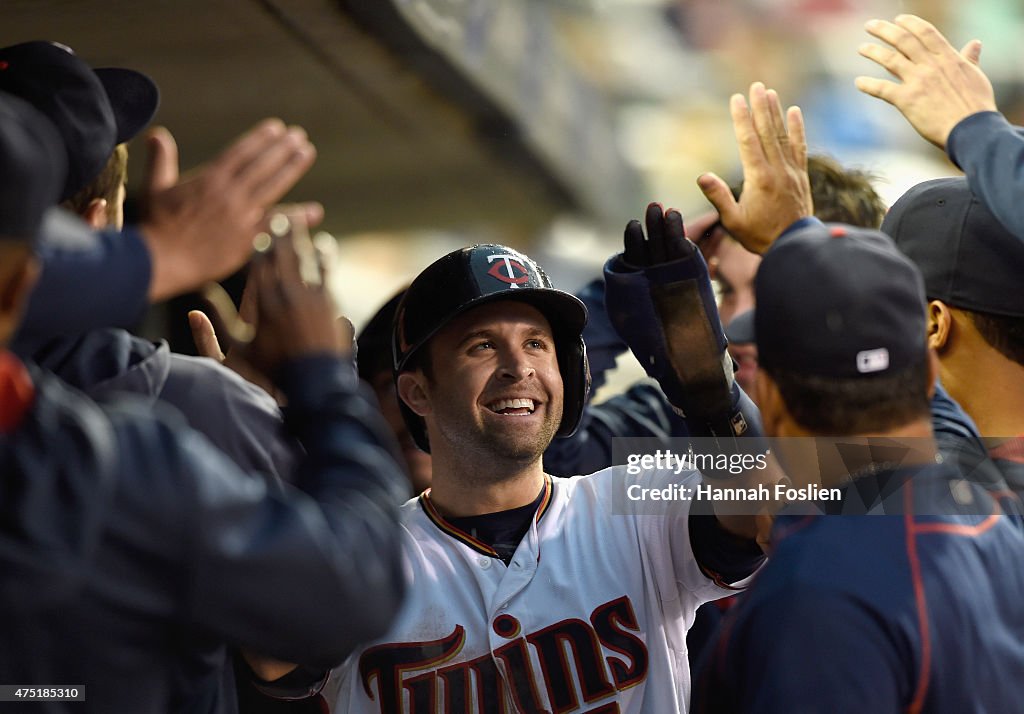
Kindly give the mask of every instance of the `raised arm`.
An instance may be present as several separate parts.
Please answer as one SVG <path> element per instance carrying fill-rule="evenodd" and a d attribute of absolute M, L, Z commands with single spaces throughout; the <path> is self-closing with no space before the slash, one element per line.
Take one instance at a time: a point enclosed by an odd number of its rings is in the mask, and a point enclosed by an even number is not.
<path fill-rule="evenodd" d="M 38 249 L 42 261 L 42 272 L 15 341 L 15 350 L 25 355 L 48 338 L 109 326 L 129 327 L 140 318 L 148 303 L 196 289 L 208 281 L 224 278 L 245 263 L 252 254 L 252 240 L 266 212 L 305 174 L 315 159 L 315 150 L 302 130 L 273 119 L 262 122 L 238 138 L 220 156 L 182 178 L 178 174 L 177 146 L 167 129 L 154 129 L 147 141 L 150 152 L 143 195 L 146 216 L 140 225 L 93 235 L 81 221 L 54 209 L 47 219 Z M 311 223 L 323 212 L 319 204 L 303 205 Z"/>
<path fill-rule="evenodd" d="M 195 621 L 222 633 L 227 639 L 266 655 L 320 667 L 334 666 L 356 644 L 381 633 L 399 605 L 404 587 L 399 556 L 398 504 L 407 496 L 407 480 L 394 455 L 394 439 L 376 404 L 359 386 L 350 357 L 352 337 L 338 320 L 325 284 L 306 284 L 300 276 L 299 258 L 286 235 L 267 257 L 261 256 L 254 265 L 259 319 L 250 339 L 236 340 L 236 330 L 226 329 L 220 334 L 254 369 L 271 376 L 289 400 L 285 423 L 306 449 L 293 482 L 303 494 L 287 487 L 281 495 L 259 495 L 260 486 L 245 481 L 216 478 L 207 472 L 197 485 L 193 534 L 197 551 L 190 586 Z"/>
<path fill-rule="evenodd" d="M 1024 130 L 1011 125 L 997 110 L 992 84 L 979 65 L 981 42 L 973 39 L 958 51 L 932 24 L 915 15 L 899 15 L 892 22 L 876 19 L 867 22 L 866 30 L 881 42 L 863 44 L 858 52 L 888 71 L 897 81 L 859 76 L 855 82 L 860 90 L 895 106 L 921 136 L 945 151 L 953 162 L 964 171 L 972 191 L 984 202 L 1007 230 L 1024 240 L 1024 204 L 1019 199 L 1024 186 Z"/>

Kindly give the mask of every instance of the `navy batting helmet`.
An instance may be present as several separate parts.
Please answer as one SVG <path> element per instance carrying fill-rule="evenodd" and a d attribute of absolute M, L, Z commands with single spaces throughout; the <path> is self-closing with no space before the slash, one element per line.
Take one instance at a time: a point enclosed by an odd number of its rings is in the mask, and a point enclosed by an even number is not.
<path fill-rule="evenodd" d="M 538 309 L 551 324 L 563 386 L 563 415 L 556 436 L 571 436 L 578 426 L 589 389 L 590 377 L 582 331 L 587 319 L 587 312 L 583 303 L 571 294 L 553 288 L 550 280 L 540 266 L 524 254 L 502 245 L 485 244 L 464 248 L 448 254 L 431 264 L 413 281 L 399 307 L 395 318 L 392 343 L 395 375 L 412 368 L 415 358 L 435 334 L 456 317 L 475 307 L 500 300 L 516 300 L 528 303 Z M 403 417 L 417 445 L 426 452 L 430 451 L 424 420 L 399 400 Z"/>

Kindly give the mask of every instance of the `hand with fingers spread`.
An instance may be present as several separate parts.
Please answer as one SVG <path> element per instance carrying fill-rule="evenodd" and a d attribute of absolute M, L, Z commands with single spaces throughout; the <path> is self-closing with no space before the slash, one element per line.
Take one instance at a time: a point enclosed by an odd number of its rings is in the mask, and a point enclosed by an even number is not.
<path fill-rule="evenodd" d="M 645 220 L 647 236 L 638 220 L 632 220 L 628 223 L 624 232 L 624 246 L 623 259 L 625 263 L 634 268 L 642 269 L 686 258 L 692 255 L 696 247 L 686 238 L 682 215 L 674 209 L 665 212 L 660 204 L 651 202 L 646 209 Z"/>
<path fill-rule="evenodd" d="M 738 200 L 734 197 L 725 181 L 713 173 L 702 174 L 698 179 L 699 187 L 718 212 L 722 224 L 730 234 L 749 251 L 762 254 L 782 232 L 796 221 L 813 214 L 813 205 L 807 170 L 807 148 L 802 113 L 798 107 L 790 107 L 784 117 L 777 93 L 757 82 L 751 85 L 749 102 L 739 93 L 730 99 L 730 108 L 744 175 L 743 191 Z"/>
<path fill-rule="evenodd" d="M 141 226 L 145 242 L 150 252 L 153 272 L 150 285 L 150 300 L 160 300 L 196 288 L 208 281 L 223 278 L 244 264 L 252 254 L 252 240 L 267 212 L 309 169 L 315 158 L 315 151 L 302 128 L 286 128 L 280 120 L 272 119 L 262 122 L 238 139 L 218 157 L 186 177 L 179 179 L 177 148 L 172 136 L 165 128 L 155 128 L 147 138 L 149 152 L 143 198 L 144 219 Z M 302 206 L 313 223 L 322 215 L 322 206 L 312 203 Z"/>
<path fill-rule="evenodd" d="M 972 39 L 958 52 L 932 24 L 915 15 L 900 15 L 892 22 L 874 19 L 865 24 L 866 31 L 886 45 L 867 43 L 858 48 L 861 55 L 877 63 L 895 77 L 899 82 L 861 76 L 856 79 L 857 88 L 869 95 L 879 98 L 895 106 L 924 138 L 941 148 L 945 148 L 950 132 L 961 121 L 974 113 L 997 110 L 992 84 L 979 66 L 981 42 Z"/>
<path fill-rule="evenodd" d="M 317 252 L 312 253 L 321 274 L 318 283 L 308 283 L 303 280 L 300 268 L 301 260 L 294 229 L 275 239 L 268 252 L 259 254 L 252 264 L 250 279 L 256 306 L 256 322 L 254 326 L 243 322 L 234 311 L 231 301 L 211 300 L 213 322 L 217 323 L 221 339 L 229 348 L 229 354 L 272 380 L 286 361 L 308 356 L 317 355 L 349 356 L 352 350 L 352 336 L 337 319 L 337 309 L 323 277 L 324 267 Z"/>
<path fill-rule="evenodd" d="M 212 323 L 208 316 L 200 310 L 191 310 L 188 315 L 190 329 L 198 355 L 216 360 L 251 381 L 255 375 L 247 374 L 244 365 L 223 352 Z M 270 210 L 259 231 L 268 235 L 271 231 L 271 217 L 282 216 L 289 221 L 290 226 L 305 228 L 319 225 L 323 218 L 323 212 L 319 204 L 281 204 Z M 243 290 L 237 315 L 242 322 L 248 325 L 255 324 L 257 316 L 256 291 L 251 270 Z M 301 240 L 305 240 L 305 230 Z"/>

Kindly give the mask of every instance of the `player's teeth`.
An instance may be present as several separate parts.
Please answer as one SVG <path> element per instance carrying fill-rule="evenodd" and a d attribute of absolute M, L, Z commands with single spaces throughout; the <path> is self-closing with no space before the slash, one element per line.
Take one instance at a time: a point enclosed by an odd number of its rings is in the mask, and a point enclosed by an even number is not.
<path fill-rule="evenodd" d="M 515 399 L 507 399 L 499 400 L 490 404 L 489 407 L 493 412 L 501 412 L 507 409 L 529 409 L 531 413 L 535 410 L 535 405 L 532 399 L 517 398 Z"/>

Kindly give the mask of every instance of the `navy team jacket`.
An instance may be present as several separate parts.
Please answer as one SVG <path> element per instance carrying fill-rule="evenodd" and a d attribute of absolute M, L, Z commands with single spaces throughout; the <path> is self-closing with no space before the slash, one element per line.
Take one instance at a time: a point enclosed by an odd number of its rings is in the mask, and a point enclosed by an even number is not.
<path fill-rule="evenodd" d="M 374 403 L 359 391 L 352 367 L 329 357 L 309 357 L 288 365 L 281 381 L 292 406 L 286 423 L 307 449 L 293 486 L 270 490 L 265 479 L 249 477 L 169 409 L 129 400 L 101 407 L 42 372 L 19 380 L 13 357 L 0 351 L 0 479 L 0 682 L 85 685 L 86 702 L 31 705 L 38 712 L 213 712 L 234 706 L 221 700 L 226 644 L 241 645 L 279 658 L 324 668 L 339 663 L 358 642 L 381 635 L 399 606 L 404 587 L 399 558 L 398 506 L 406 496 L 406 479 L 393 456 L 393 440 Z"/>
<path fill-rule="evenodd" d="M 1024 537 L 984 488 L 965 480 L 954 468 L 942 465 L 854 480 L 837 507 L 841 515 L 781 515 L 774 524 L 772 556 L 738 606 L 727 615 L 717 644 L 702 661 L 693 691 L 693 714 L 795 712 L 802 714 L 852 712 L 934 714 L 973 714 L 1020 711 L 1024 656 Z"/>

